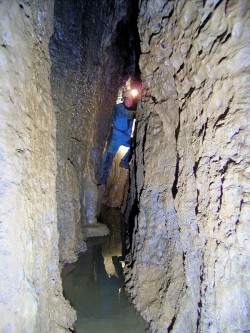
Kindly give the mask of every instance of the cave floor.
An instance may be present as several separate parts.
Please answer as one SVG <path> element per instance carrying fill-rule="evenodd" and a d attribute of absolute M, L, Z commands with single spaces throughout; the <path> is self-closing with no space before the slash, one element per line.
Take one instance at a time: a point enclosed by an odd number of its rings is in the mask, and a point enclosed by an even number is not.
<path fill-rule="evenodd" d="M 64 295 L 70 302 L 77 312 L 77 321 L 75 325 L 75 333 L 106 333 L 140 333 L 147 332 L 146 325 L 142 318 L 138 315 L 128 299 L 125 290 L 125 286 L 122 273 L 122 254 L 121 235 L 120 212 L 116 209 L 109 209 L 104 212 L 103 219 L 110 229 L 110 235 L 105 237 L 99 237 L 91 238 L 87 241 L 88 249 L 85 253 L 81 254 L 77 262 L 64 267 L 62 274 Z"/>

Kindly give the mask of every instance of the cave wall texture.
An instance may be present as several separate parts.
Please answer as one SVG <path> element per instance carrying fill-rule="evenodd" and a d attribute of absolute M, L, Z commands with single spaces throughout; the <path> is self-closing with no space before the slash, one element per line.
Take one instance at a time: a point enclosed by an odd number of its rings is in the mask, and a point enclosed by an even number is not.
<path fill-rule="evenodd" d="M 111 112 L 117 96 L 118 89 L 126 80 L 135 67 L 135 59 L 131 17 L 131 10 L 135 3 L 126 0 L 117 2 L 109 1 L 57 1 L 47 0 L 32 1 L 26 0 L 1 0 L 0 5 L 0 67 L 1 79 L 0 104 L 0 127 L 0 191 L 1 195 L 0 210 L 1 251 L 0 324 L 0 331 L 6 333 L 18 332 L 55 333 L 68 332 L 76 318 L 75 313 L 63 296 L 59 268 L 59 261 L 64 262 L 76 260 L 78 251 L 83 250 L 85 246 L 80 222 L 91 223 L 95 220 L 97 193 L 95 179 L 105 140 L 110 126 Z"/>
<path fill-rule="evenodd" d="M 22 1 L 6 0 L 0 2 L 0 101 L 1 105 L 0 118 L 0 192 L 1 196 L 0 205 L 0 270 L 1 274 L 0 293 L 0 332 L 7 333 L 13 333 L 34 332 L 38 333 L 51 332 L 68 332 L 68 328 L 72 326 L 75 319 L 75 313 L 63 296 L 58 265 L 58 241 L 56 199 L 55 113 L 53 108 L 50 87 L 50 65 L 48 45 L 53 26 L 53 0 L 36 1 Z"/>
<path fill-rule="evenodd" d="M 134 69 L 136 60 L 133 42 L 134 38 L 132 30 L 136 23 L 131 14 L 132 8 L 136 5 L 136 1 L 132 2 L 127 0 L 117 1 L 101 1 L 95 2 L 88 0 L 55 0 L 54 31 L 50 44 L 50 52 L 52 60 L 52 73 L 51 77 L 53 100 L 56 111 L 57 131 L 57 195 L 60 261 L 67 262 L 76 260 L 78 252 L 84 249 L 82 225 L 96 223 L 96 216 L 99 205 L 97 187 L 98 170 L 103 149 L 110 127 L 112 109 L 116 101 L 118 90 Z"/>
<path fill-rule="evenodd" d="M 133 236 L 128 244 L 125 273 L 128 290 L 137 308 L 150 324 L 152 332 L 164 333 L 169 332 L 250 332 L 249 299 L 250 270 L 249 221 L 249 162 L 250 42 L 250 2 L 246 0 L 236 1 L 225 0 L 191 1 L 141 0 L 138 25 L 141 41 L 140 65 L 144 90 L 137 121 L 136 145 L 130 175 L 130 188 L 127 205 L 124 214 L 130 229 L 134 227 Z"/>
<path fill-rule="evenodd" d="M 250 332 L 249 309 L 249 149 L 249 81 L 250 43 L 249 1 L 217 0 L 191 1 L 141 0 L 138 24 L 142 53 L 140 61 L 144 90 L 137 117 L 137 127 L 126 207 L 123 212 L 133 234 L 128 244 L 125 273 L 128 290 L 137 308 L 150 324 L 152 332 Z M 74 323 L 75 313 L 63 297 L 58 265 L 59 259 L 64 262 L 73 261 L 84 246 L 81 224 L 94 223 L 97 203 L 96 175 L 118 89 L 134 68 L 133 38 L 129 18 L 133 1 L 84 1 L 56 0 L 53 19 L 54 0 L 1 0 L 0 5 L 0 127 L 0 197 L 0 270 L 1 274 L 0 295 L 0 331 L 6 333 L 36 332 L 67 333 Z"/>

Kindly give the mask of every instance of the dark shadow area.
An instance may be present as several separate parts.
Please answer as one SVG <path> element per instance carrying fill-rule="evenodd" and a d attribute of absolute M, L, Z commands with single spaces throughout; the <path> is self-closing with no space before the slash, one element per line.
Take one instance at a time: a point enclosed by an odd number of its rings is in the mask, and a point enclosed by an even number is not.
<path fill-rule="evenodd" d="M 131 147 L 131 156 L 130 154 L 131 169 L 133 169 L 132 177 L 136 179 L 129 177 L 127 187 L 126 199 L 126 203 L 123 208 L 124 210 L 121 217 L 122 233 L 122 237 L 123 251 L 122 253 L 124 258 L 131 253 L 131 249 L 133 238 L 135 223 L 139 214 L 139 208 L 138 195 L 137 188 L 133 188 L 133 184 L 137 183 L 136 182 L 137 172 L 137 161 L 135 157 L 132 156 L 136 153 L 136 147 L 135 145 L 136 141 L 137 127 L 137 123 L 135 123 L 135 129 Z"/>
<path fill-rule="evenodd" d="M 124 257 L 130 253 L 133 239 L 133 235 L 135 224 L 135 220 L 136 220 L 139 213 L 138 202 L 136 199 L 133 204 L 129 213 L 129 216 L 127 220 L 124 219 L 122 223 L 123 227 L 124 240 L 123 245 L 123 255 Z"/>

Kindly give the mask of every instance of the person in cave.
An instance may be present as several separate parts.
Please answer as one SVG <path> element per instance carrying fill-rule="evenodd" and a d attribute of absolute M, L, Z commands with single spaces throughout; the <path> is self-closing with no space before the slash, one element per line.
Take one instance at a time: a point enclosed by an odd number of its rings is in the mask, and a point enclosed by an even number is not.
<path fill-rule="evenodd" d="M 129 165 L 130 150 L 132 130 L 134 118 L 135 118 L 134 101 L 138 91 L 127 90 L 122 93 L 123 103 L 116 104 L 113 110 L 112 117 L 112 128 L 107 142 L 105 151 L 103 155 L 98 185 L 106 184 L 107 178 L 114 158 L 118 150 L 121 145 L 129 148 L 127 152 L 121 160 L 120 163 L 120 167 L 123 168 L 128 169 Z"/>

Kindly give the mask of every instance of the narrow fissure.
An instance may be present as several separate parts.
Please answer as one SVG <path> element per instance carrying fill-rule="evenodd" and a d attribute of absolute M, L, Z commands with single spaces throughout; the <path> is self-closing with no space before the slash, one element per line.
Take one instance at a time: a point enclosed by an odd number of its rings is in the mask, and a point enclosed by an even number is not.
<path fill-rule="evenodd" d="M 250 267 L 249 252 L 249 135 L 250 131 L 249 58 L 250 1 L 220 0 L 200 1 L 136 0 L 0 0 L 0 11 L 0 266 L 1 279 L 0 288 L 0 332 L 58 333 L 75 332 L 133 333 L 137 332 L 174 333 L 249 332 Z"/>
<path fill-rule="evenodd" d="M 126 1 L 122 3 L 102 2 L 96 3 L 81 0 L 74 2 L 56 0 L 54 14 L 55 30 L 50 43 L 50 50 L 52 61 L 52 72 L 51 79 L 54 104 L 57 110 L 57 162 L 58 166 L 57 183 L 57 192 L 59 227 L 59 248 L 60 260 L 65 264 L 73 262 L 79 257 L 76 263 L 66 265 L 62 273 L 64 294 L 76 311 L 77 319 L 74 332 L 144 332 L 146 326 L 136 313 L 125 292 L 125 287 L 120 259 L 124 260 L 125 246 L 121 250 L 120 229 L 121 222 L 119 216 L 125 193 L 129 174 L 128 169 L 131 158 L 125 159 L 124 154 L 129 147 L 125 139 L 118 151 L 109 149 L 110 141 L 112 148 L 120 138 L 113 139 L 115 129 L 124 126 L 122 120 L 114 122 L 114 115 L 110 116 L 114 105 L 118 105 L 118 111 L 124 104 L 130 121 L 128 132 L 132 130 L 132 119 L 136 117 L 136 96 L 131 106 L 125 91 L 139 91 L 140 87 L 139 55 L 140 49 L 137 25 L 138 10 L 138 1 Z M 122 237 L 124 244 L 132 237 L 134 216 L 131 215 L 130 224 L 124 225 Z M 65 205 L 65 191 L 70 191 L 74 195 L 73 200 Z M 104 207 L 113 207 L 113 215 L 107 212 Z M 75 211 L 79 208 L 78 199 L 80 203 L 80 215 L 76 216 Z M 119 168 L 123 162 L 125 169 Z M 65 160 L 71 162 L 67 167 Z M 105 237 L 109 229 L 111 234 Z M 83 254 L 79 252 L 88 249 Z M 77 75 L 77 80 L 72 79 Z M 125 133 L 125 127 L 121 133 Z"/>

